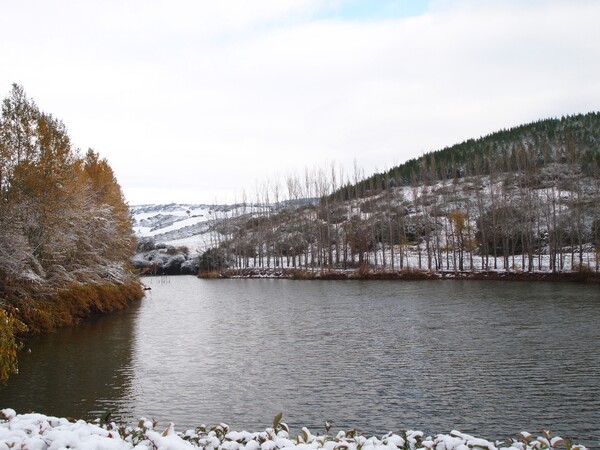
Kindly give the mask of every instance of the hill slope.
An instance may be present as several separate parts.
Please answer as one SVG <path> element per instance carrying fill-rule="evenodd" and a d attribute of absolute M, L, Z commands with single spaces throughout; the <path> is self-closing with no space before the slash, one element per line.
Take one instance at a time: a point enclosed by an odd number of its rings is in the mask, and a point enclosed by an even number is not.
<path fill-rule="evenodd" d="M 410 160 L 385 172 L 372 175 L 358 183 L 355 188 L 361 195 L 382 187 L 429 183 L 452 178 L 474 175 L 488 175 L 494 172 L 512 172 L 534 168 L 539 169 L 547 164 L 579 163 L 586 175 L 592 175 L 594 170 L 600 163 L 600 112 L 567 116 L 560 119 L 547 119 L 496 132 L 484 137 L 473 139 L 432 152 Z"/>
<path fill-rule="evenodd" d="M 312 272 L 355 270 L 370 272 L 427 271 L 431 273 L 508 272 L 545 272 L 598 271 L 600 248 L 600 114 L 592 113 L 559 119 L 549 119 L 503 131 L 427 154 L 381 174 L 377 174 L 355 183 L 340 178 L 334 173 L 314 172 L 301 180 L 292 177 L 287 181 L 288 197 L 279 203 L 269 202 L 269 198 L 280 198 L 283 190 L 276 186 L 254 205 L 237 205 L 212 216 L 212 220 L 203 222 L 202 245 L 195 245 L 198 251 L 197 264 L 202 271 L 226 270 L 230 273 L 269 272 L 291 269 Z M 180 242 L 174 229 L 161 236 L 171 243 Z M 176 224 L 164 214 L 155 220 L 176 229 Z M 298 201 L 310 197 L 321 198 L 315 202 Z"/>

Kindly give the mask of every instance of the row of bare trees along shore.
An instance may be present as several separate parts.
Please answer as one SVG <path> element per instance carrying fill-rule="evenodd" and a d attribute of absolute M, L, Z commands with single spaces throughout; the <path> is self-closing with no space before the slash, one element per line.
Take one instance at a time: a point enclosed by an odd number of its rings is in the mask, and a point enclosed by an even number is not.
<path fill-rule="evenodd" d="M 201 272 L 239 272 L 293 269 L 311 272 L 354 270 L 384 272 L 419 270 L 435 273 L 460 273 L 488 271 L 521 273 L 598 272 L 600 261 L 600 113 L 592 113 L 542 121 L 499 132 L 424 155 L 385 172 L 365 177 L 356 166 L 350 175 L 334 164 L 325 169 L 315 169 L 288 176 L 284 181 L 266 181 L 256 193 L 217 215 L 211 221 L 213 244 L 198 259 Z"/>

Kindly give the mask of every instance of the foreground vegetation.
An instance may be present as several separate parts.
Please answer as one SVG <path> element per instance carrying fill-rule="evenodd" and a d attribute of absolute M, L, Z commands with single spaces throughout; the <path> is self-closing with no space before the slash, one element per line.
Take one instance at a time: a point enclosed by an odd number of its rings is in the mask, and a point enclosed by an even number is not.
<path fill-rule="evenodd" d="M 312 434 L 305 426 L 295 438 L 290 436 L 289 427 L 281 421 L 281 413 L 276 416 L 272 427 L 262 432 L 231 431 L 225 423 L 210 428 L 203 425 L 195 429 L 180 433 L 176 432 L 172 423 L 161 432 L 155 421 L 142 419 L 133 427 L 100 420 L 90 423 L 34 414 L 17 415 L 14 410 L 5 409 L 0 412 L 0 449 L 23 448 L 44 448 L 129 449 L 165 449 L 174 450 L 199 448 L 209 450 L 276 450 L 280 449 L 315 450 L 414 450 L 421 449 L 466 450 L 470 449 L 551 450 L 562 448 L 568 450 L 585 450 L 584 446 L 574 444 L 543 430 L 541 435 L 537 437 L 522 431 L 517 438 L 493 442 L 456 431 L 426 437 L 423 432 L 408 430 L 395 435 L 391 432 L 381 437 L 366 437 L 354 429 L 340 432 L 335 436 Z"/>
<path fill-rule="evenodd" d="M 12 91 L 2 104 L 2 115 L 0 119 L 0 348 L 0 381 L 4 381 L 9 373 L 16 370 L 17 337 L 26 333 L 41 333 L 74 323 L 83 318 L 124 308 L 129 302 L 142 296 L 141 286 L 130 265 L 135 248 L 128 209 L 120 188 L 108 163 L 91 149 L 82 155 L 72 147 L 65 125 L 51 115 L 40 110 L 33 100 L 29 99 L 21 86 L 13 85 Z"/>
<path fill-rule="evenodd" d="M 246 199 L 212 219 L 213 245 L 199 259 L 200 270 L 204 272 L 258 269 L 291 269 L 323 272 L 354 270 L 366 273 L 380 272 L 425 271 L 439 274 L 488 272 L 517 273 L 597 273 L 600 269 L 600 113 L 581 115 L 546 120 L 504 131 L 428 154 L 385 172 L 365 178 L 358 169 L 349 177 L 333 165 L 330 171 L 317 170 L 288 178 L 282 187 L 278 182 L 266 183 L 253 199 Z"/>

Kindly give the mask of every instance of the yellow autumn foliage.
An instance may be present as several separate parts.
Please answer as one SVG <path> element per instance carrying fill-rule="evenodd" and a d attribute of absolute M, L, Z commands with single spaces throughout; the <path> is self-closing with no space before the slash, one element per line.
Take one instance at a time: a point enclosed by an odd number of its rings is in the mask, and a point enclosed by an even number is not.
<path fill-rule="evenodd" d="M 7 98 L 3 100 L 0 121 L 0 344 L 0 380 L 15 371 L 19 335 L 27 329 L 29 333 L 46 332 L 58 327 L 72 324 L 83 318 L 124 308 L 131 301 L 142 296 L 141 284 L 129 265 L 136 246 L 128 209 L 120 187 L 108 162 L 91 149 L 83 155 L 73 147 L 65 125 L 59 120 L 40 110 L 33 100 L 27 97 L 23 88 L 15 84 Z"/>

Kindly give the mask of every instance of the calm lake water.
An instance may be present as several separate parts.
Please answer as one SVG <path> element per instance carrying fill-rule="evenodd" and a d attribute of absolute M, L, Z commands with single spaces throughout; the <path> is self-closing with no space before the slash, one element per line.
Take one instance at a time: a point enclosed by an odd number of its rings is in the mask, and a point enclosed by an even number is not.
<path fill-rule="evenodd" d="M 92 418 L 110 410 L 114 417 L 130 423 L 140 417 L 157 418 L 162 425 L 172 420 L 179 430 L 225 422 L 234 429 L 263 430 L 280 410 L 294 433 L 303 425 L 323 434 L 325 418 L 334 420 L 334 431 L 355 427 L 369 435 L 415 428 L 430 433 L 444 433 L 456 429 L 490 439 L 505 439 L 524 429 L 535 433 L 542 427 L 592 447 L 600 443 L 600 291 L 597 286 L 543 283 L 455 281 L 389 282 L 357 281 L 201 280 L 191 277 L 144 278 L 152 291 L 130 310 L 29 341 L 20 358 L 20 372 L 0 389 L 0 406 L 61 416 Z"/>

